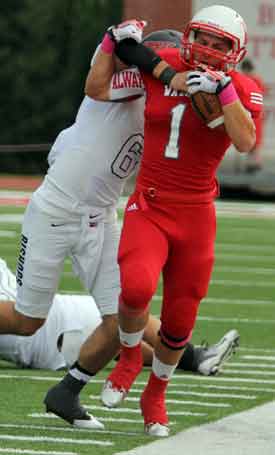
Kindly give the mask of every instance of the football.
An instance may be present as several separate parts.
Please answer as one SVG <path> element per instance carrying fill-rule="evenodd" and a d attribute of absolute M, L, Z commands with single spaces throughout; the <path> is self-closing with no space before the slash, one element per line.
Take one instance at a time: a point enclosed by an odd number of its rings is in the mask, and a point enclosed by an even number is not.
<path fill-rule="evenodd" d="M 223 124 L 224 120 L 223 113 L 219 99 L 217 95 L 201 91 L 198 92 L 191 96 L 191 100 L 192 104 L 194 110 L 207 126 L 212 129 L 218 126 Z"/>

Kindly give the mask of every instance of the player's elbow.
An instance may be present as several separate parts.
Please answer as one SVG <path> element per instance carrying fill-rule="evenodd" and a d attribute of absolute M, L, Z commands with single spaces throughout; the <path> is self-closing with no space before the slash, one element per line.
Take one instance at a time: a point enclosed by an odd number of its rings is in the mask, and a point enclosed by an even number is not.
<path fill-rule="evenodd" d="M 256 135 L 254 131 L 243 135 L 240 137 L 238 139 L 234 144 L 239 153 L 247 153 L 251 152 L 254 148 L 256 143 Z"/>
<path fill-rule="evenodd" d="M 84 90 L 85 94 L 86 95 L 93 99 L 98 100 L 106 100 L 106 91 L 97 86 L 95 86 L 88 81 L 86 81 L 85 88 Z"/>

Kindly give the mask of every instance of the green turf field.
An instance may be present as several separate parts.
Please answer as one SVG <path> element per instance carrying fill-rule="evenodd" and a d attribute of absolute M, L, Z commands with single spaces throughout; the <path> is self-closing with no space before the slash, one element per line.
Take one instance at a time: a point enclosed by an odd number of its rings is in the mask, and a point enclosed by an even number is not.
<path fill-rule="evenodd" d="M 196 375 L 177 373 L 170 386 L 167 398 L 172 434 L 191 426 L 202 424 L 274 399 L 275 391 L 275 301 L 274 297 L 275 291 L 275 221 L 272 217 L 272 206 L 266 211 L 254 210 L 253 205 L 232 204 L 232 212 L 219 210 L 216 252 L 216 263 L 208 295 L 201 305 L 193 339 L 196 344 L 206 339 L 211 343 L 217 341 L 228 329 L 235 328 L 241 333 L 241 347 L 225 366 L 222 374 L 217 377 L 207 378 Z M 8 363 L 0 362 L 0 454 L 84 454 L 110 455 L 153 440 L 143 434 L 143 426 L 138 405 L 138 397 L 150 370 L 144 370 L 121 410 L 107 410 L 101 407 L 99 396 L 103 379 L 107 373 L 106 369 L 83 391 L 82 401 L 96 417 L 101 417 L 105 425 L 105 431 L 74 430 L 60 420 L 46 415 L 42 402 L 45 392 L 63 374 L 48 371 L 20 370 Z M 24 209 L 10 207 L 0 208 L 0 254 L 14 271 L 19 241 L 21 215 Z M 78 281 L 73 277 L 68 260 L 60 284 L 60 292 L 84 292 Z M 161 284 L 152 306 L 152 312 L 158 315 L 160 302 Z M 224 204 L 218 203 L 221 210 Z"/>

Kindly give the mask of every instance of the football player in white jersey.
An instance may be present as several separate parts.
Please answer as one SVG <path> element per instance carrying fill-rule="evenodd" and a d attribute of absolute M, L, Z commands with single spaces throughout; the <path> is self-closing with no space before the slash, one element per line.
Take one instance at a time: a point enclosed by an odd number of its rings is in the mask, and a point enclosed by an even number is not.
<path fill-rule="evenodd" d="M 45 322 L 41 328 L 33 335 L 29 337 L 17 335 L 0 335 L 0 359 L 12 362 L 23 368 L 58 370 L 70 367 L 77 360 L 81 345 L 100 323 L 102 319 L 93 297 L 82 295 L 68 295 L 56 294 Z M 185 351 L 178 366 L 181 370 L 197 372 L 204 375 L 210 375 L 216 373 L 220 368 L 226 352 L 226 359 L 237 346 L 239 336 L 236 330 L 231 330 L 215 345 L 206 347 L 200 346 L 195 347 L 189 342 L 188 351 Z M 0 300 L 14 301 L 16 297 L 16 278 L 4 260 L 0 257 Z M 152 362 L 153 347 L 155 336 L 161 322 L 151 315 L 143 346 L 144 364 L 149 366 Z"/>
<path fill-rule="evenodd" d="M 117 250 L 120 231 L 116 219 L 116 205 L 125 180 L 133 173 L 137 166 L 143 146 L 143 109 L 144 101 L 141 97 L 124 104 L 98 102 L 85 97 L 80 107 L 74 124 L 60 133 L 53 146 L 49 156 L 49 170 L 42 184 L 33 194 L 25 213 L 22 229 L 22 237 L 17 268 L 17 280 L 18 290 L 15 303 L 2 300 L 0 308 L 0 334 L 31 335 L 42 326 L 48 313 L 57 289 L 65 257 L 71 257 L 74 270 L 95 300 L 103 320 L 93 334 L 92 342 L 82 345 L 81 358 L 84 365 L 88 364 L 94 374 L 108 363 L 117 352 L 119 345 L 117 327 L 117 305 L 120 288 L 119 272 L 117 262 Z M 135 21 L 116 28 L 117 41 L 131 37 L 139 41 L 142 37 L 142 24 Z M 89 422 L 90 416 L 80 407 L 76 407 L 76 414 L 69 418 L 72 422 L 80 418 Z M 128 89 L 127 72 L 123 88 Z"/>
<path fill-rule="evenodd" d="M 16 273 L 18 290 L 15 303 L 8 301 L 2 301 L 0 307 L 0 334 L 31 335 L 42 326 L 48 313 L 57 289 L 65 258 L 70 257 L 75 271 L 88 291 L 94 297 L 102 318 L 102 322 L 93 333 L 93 341 L 87 350 L 83 345 L 82 354 L 84 360 L 88 355 L 94 374 L 118 353 L 117 306 L 120 284 L 117 260 L 117 250 L 120 232 L 117 221 L 116 206 L 125 181 L 136 169 L 143 147 L 143 99 L 139 98 L 123 104 L 97 102 L 86 96 L 81 105 L 74 124 L 60 133 L 55 142 L 49 155 L 49 170 L 41 185 L 33 194 L 25 213 L 22 229 L 22 237 Z M 126 30 L 122 30 L 122 39 L 138 32 L 137 39 L 141 40 L 142 30 L 131 24 Z M 84 418 L 89 426 L 91 417 L 79 407 L 72 419 Z"/>

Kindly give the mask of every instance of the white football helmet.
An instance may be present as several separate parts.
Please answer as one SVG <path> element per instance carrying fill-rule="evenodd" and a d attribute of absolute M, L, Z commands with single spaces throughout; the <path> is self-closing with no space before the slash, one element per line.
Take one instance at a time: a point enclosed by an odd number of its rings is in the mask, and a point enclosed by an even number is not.
<path fill-rule="evenodd" d="M 183 45 L 182 54 L 182 59 L 193 68 L 197 67 L 200 63 L 201 58 L 203 60 L 208 57 L 215 58 L 217 62 L 214 69 L 225 71 L 233 67 L 241 61 L 246 54 L 247 34 L 247 30 L 245 22 L 239 14 L 231 8 L 221 5 L 214 5 L 200 10 L 191 20 L 184 31 L 182 45 Z M 231 50 L 226 54 L 220 51 L 212 49 L 206 46 L 196 43 L 196 32 L 202 32 L 212 34 L 221 38 L 228 38 L 232 43 Z"/>

